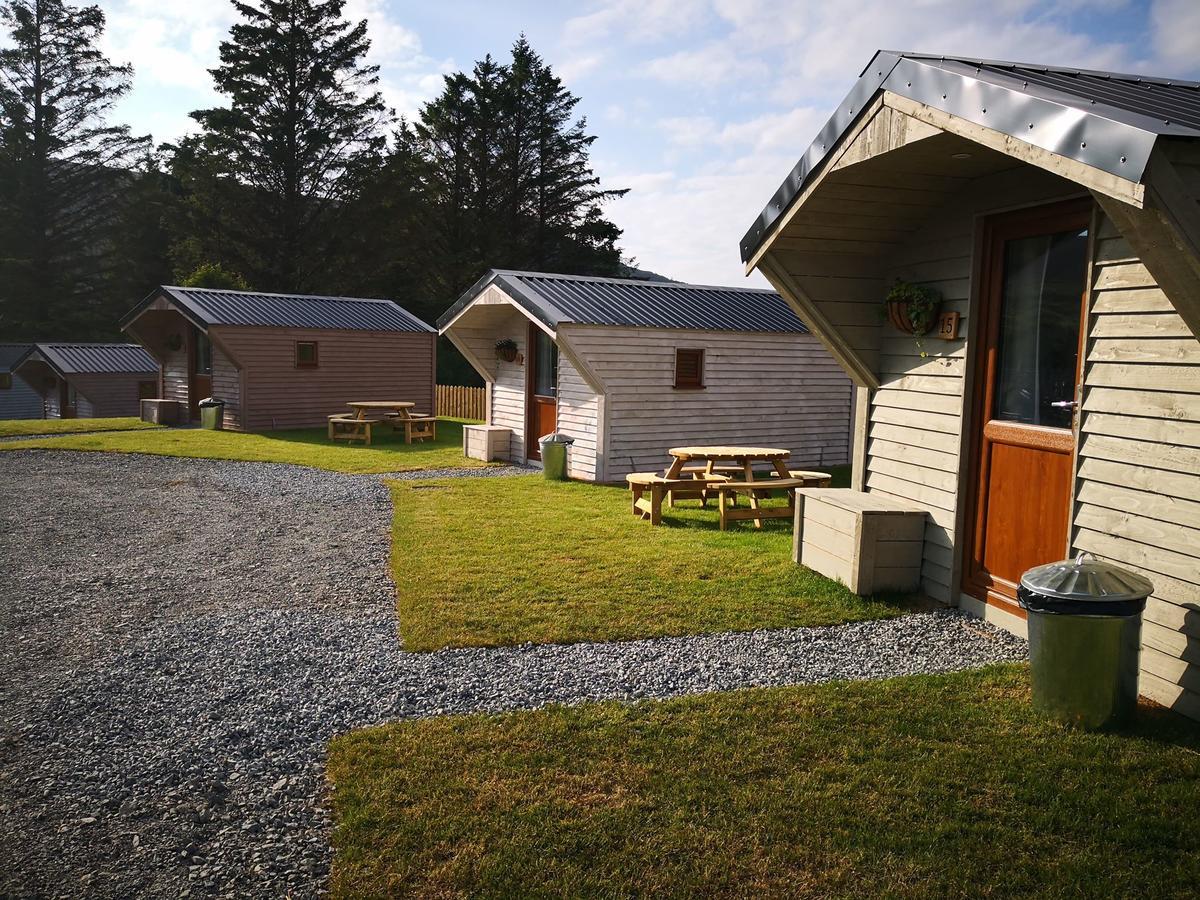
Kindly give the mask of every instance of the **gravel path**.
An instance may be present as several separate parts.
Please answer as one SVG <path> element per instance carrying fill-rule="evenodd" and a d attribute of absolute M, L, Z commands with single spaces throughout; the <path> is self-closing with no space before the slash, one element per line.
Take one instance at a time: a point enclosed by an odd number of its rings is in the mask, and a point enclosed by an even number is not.
<path fill-rule="evenodd" d="M 599 700 L 657 697 L 733 688 L 945 671 L 1024 656 L 1023 642 L 951 611 L 836 627 L 689 637 L 611 644 L 403 653 L 397 644 L 393 586 L 388 575 L 390 497 L 379 476 L 345 476 L 292 466 L 135 456 L 20 451 L 0 455 L 0 833 L 0 895 L 309 896 L 321 893 L 329 864 L 329 819 L 323 777 L 325 747 L 332 734 L 394 718 Z M 437 473 L 494 477 L 522 469 L 486 469 Z"/>

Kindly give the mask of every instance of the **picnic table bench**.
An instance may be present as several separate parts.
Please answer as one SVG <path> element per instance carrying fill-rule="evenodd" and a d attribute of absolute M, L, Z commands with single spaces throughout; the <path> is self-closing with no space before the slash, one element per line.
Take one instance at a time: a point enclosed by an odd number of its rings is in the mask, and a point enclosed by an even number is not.
<path fill-rule="evenodd" d="M 349 441 L 362 440 L 367 447 L 371 444 L 373 425 L 381 423 L 382 419 L 373 417 L 357 416 L 347 413 L 341 413 L 328 416 L 328 439 L 333 440 L 344 440 Z"/>
<path fill-rule="evenodd" d="M 756 527 L 761 528 L 764 520 L 770 518 L 793 518 L 795 513 L 794 490 L 809 486 L 809 482 L 802 478 L 786 478 L 776 477 L 763 480 L 749 481 L 720 481 L 712 488 L 718 493 L 718 506 L 721 530 L 726 530 L 728 522 L 749 519 L 754 521 Z M 736 507 L 737 494 L 744 494 L 755 502 L 762 493 L 772 490 L 785 490 L 788 499 L 787 506 L 763 507 L 754 502 L 747 508 Z"/>
<path fill-rule="evenodd" d="M 692 478 L 668 478 L 657 473 L 634 473 L 626 476 L 626 480 L 632 492 L 632 511 L 635 516 L 650 520 L 652 525 L 661 525 L 661 514 L 662 502 L 670 491 L 682 488 L 693 491 L 702 485 L 715 484 L 724 479 Z M 649 497 L 644 496 L 649 493 Z"/>

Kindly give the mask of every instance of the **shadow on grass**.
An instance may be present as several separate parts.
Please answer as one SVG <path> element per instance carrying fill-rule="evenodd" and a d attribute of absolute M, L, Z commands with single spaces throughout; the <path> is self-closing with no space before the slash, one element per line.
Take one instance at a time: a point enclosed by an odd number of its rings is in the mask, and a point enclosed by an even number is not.
<path fill-rule="evenodd" d="M 377 425 L 372 432 L 372 440 L 369 447 L 361 441 L 329 440 L 326 428 L 306 428 L 251 432 L 261 438 L 285 443 L 315 446 L 324 449 L 334 446 L 349 449 L 385 449 L 402 453 L 410 453 L 437 448 L 462 447 L 462 426 L 473 423 L 468 420 L 439 419 L 437 426 L 437 439 L 405 444 L 403 429 L 395 430 L 388 424 Z"/>

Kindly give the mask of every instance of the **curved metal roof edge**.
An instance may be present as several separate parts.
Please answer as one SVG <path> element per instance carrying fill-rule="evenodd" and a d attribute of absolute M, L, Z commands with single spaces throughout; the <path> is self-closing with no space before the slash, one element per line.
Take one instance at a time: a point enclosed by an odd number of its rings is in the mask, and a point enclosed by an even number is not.
<path fill-rule="evenodd" d="M 755 254 L 775 225 L 878 93 L 886 89 L 964 119 L 996 130 L 1134 182 L 1140 181 L 1156 138 L 1162 134 L 1194 134 L 1193 130 L 1173 127 L 1156 119 L 1093 100 L 1087 110 L 1078 106 L 1081 96 L 1022 82 L 1017 74 L 973 73 L 979 89 L 992 94 L 993 115 L 985 120 L 987 106 L 963 107 L 960 92 L 952 98 L 950 90 L 943 89 L 948 79 L 964 82 L 968 75 L 922 64 L 930 62 L 1061 72 L 1135 82 L 1200 87 L 1192 82 L 1086 70 L 941 55 L 879 50 L 863 70 L 855 84 L 760 213 L 739 243 L 743 263 Z M 1102 136 L 1120 135 L 1131 141 L 1114 153 L 1115 162 L 1103 158 L 1094 141 L 1078 141 L 1078 124 L 1065 136 L 1052 129 L 1058 139 L 1071 138 L 1063 147 L 1029 139 L 1029 132 L 1003 127 L 1005 115 L 995 112 L 996 100 L 1012 102 L 1016 94 L 1021 109 L 1008 111 L 1011 118 L 1024 122 L 1032 111 L 1052 114 L 1068 108 L 1090 122 Z"/>
<path fill-rule="evenodd" d="M 40 351 L 38 346 L 35 342 L 20 356 L 11 364 L 10 371 L 15 372 L 33 357 L 36 356 L 49 365 L 61 376 L 64 374 L 53 361 L 46 358 L 45 354 Z"/>
<path fill-rule="evenodd" d="M 527 274 L 513 270 L 490 269 L 462 294 L 436 321 L 436 326 L 439 333 L 444 333 L 445 329 L 493 283 L 502 285 L 506 293 L 526 311 L 554 330 L 560 321 L 568 321 L 564 314 L 539 294 L 531 290 L 527 290 L 515 281 L 515 276 Z"/>

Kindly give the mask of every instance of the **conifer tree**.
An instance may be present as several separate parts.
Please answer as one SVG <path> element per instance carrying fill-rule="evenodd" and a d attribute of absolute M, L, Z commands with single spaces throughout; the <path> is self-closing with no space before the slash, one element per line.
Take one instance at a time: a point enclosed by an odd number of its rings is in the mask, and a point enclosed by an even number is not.
<path fill-rule="evenodd" d="M 117 318 L 127 304 L 113 285 L 118 260 L 112 251 L 119 196 L 128 184 L 128 171 L 148 149 L 148 140 L 132 136 L 128 127 L 108 122 L 113 106 L 130 88 L 132 68 L 111 63 L 98 48 L 106 18 L 97 6 L 73 7 L 60 0 L 8 0 L 0 4 L 0 24 L 9 34 L 8 46 L 0 49 L 0 328 L 8 339 L 84 338 L 113 334 Z"/>
<path fill-rule="evenodd" d="M 345 211 L 366 178 L 379 167 L 391 118 L 378 91 L 378 67 L 363 63 L 369 47 L 366 20 L 352 23 L 343 17 L 344 0 L 234 0 L 241 17 L 220 47 L 220 66 L 211 70 L 217 90 L 228 98 L 228 106 L 192 112 L 203 131 L 200 138 L 176 147 L 174 171 L 189 192 L 189 229 L 180 252 L 182 265 L 210 260 L 225 263 L 263 290 L 321 290 L 329 284 L 341 248 L 350 238 L 341 230 Z"/>

